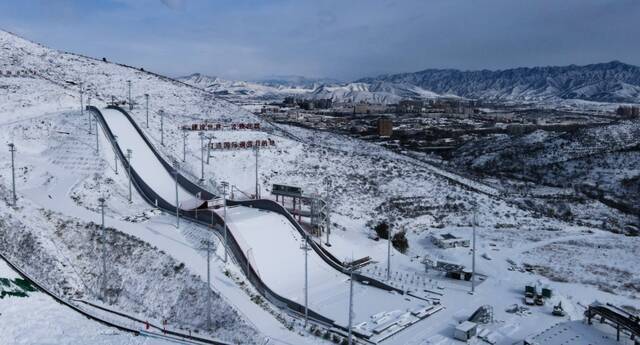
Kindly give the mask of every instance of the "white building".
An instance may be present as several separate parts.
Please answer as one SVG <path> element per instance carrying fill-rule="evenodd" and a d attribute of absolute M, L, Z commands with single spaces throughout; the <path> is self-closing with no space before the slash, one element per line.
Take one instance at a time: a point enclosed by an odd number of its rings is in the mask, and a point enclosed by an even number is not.
<path fill-rule="evenodd" d="M 465 239 L 460 237 L 455 236 L 450 233 L 446 233 L 444 234 L 436 234 L 432 235 L 432 242 L 436 245 L 441 248 L 469 247 L 470 243 L 469 239 Z"/>
<path fill-rule="evenodd" d="M 455 328 L 454 333 L 454 338 L 458 340 L 464 341 L 468 341 L 476 335 L 477 331 L 477 324 L 473 322 L 468 321 L 464 321 Z"/>

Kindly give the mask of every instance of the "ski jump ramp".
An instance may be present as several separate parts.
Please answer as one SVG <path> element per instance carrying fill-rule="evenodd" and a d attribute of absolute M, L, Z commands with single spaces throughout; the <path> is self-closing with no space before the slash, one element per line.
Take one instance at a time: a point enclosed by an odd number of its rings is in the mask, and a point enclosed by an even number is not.
<path fill-rule="evenodd" d="M 291 215 L 280 205 L 270 200 L 254 200 L 243 202 L 229 200 L 226 220 L 230 235 L 228 246 L 235 259 L 250 281 L 263 296 L 276 305 L 299 314 L 304 314 L 305 292 L 305 270 L 304 231 Z M 136 188 L 145 200 L 168 213 L 176 213 L 176 176 L 173 169 L 156 150 L 127 112 L 120 108 L 111 106 L 101 111 L 94 107 L 88 107 L 96 116 L 122 163 L 124 171 L 128 171 L 127 150 L 132 149 L 131 170 L 132 180 Z M 308 295 L 309 318 L 337 329 L 346 330 L 348 325 L 349 291 L 350 280 L 345 268 L 341 263 L 313 241 L 309 241 L 311 249 L 307 251 Z M 429 306 L 424 301 L 405 295 L 400 291 L 372 278 L 354 274 L 354 279 L 365 284 L 355 284 L 354 301 L 355 318 L 352 325 L 372 323 L 367 327 L 356 328 L 356 334 L 368 338 L 374 334 L 366 330 L 375 328 L 376 317 L 388 314 L 406 322 L 412 312 Z M 221 209 L 196 212 L 186 209 L 180 209 L 180 216 L 194 222 L 209 226 L 213 224 L 216 231 L 223 232 L 224 221 Z M 178 174 L 178 206 L 184 201 L 196 198 L 211 199 L 215 196 Z"/>

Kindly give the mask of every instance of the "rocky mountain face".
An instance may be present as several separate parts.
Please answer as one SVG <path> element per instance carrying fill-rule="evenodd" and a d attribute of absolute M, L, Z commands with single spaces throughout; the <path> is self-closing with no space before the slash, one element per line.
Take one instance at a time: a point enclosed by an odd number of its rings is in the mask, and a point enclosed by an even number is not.
<path fill-rule="evenodd" d="M 452 69 L 429 69 L 412 73 L 394 74 L 362 79 L 357 82 L 372 84 L 378 82 L 385 82 L 397 84 L 409 84 L 440 94 L 452 94 L 464 97 L 503 101 L 549 101 L 573 99 L 602 102 L 640 102 L 640 67 L 613 61 L 612 62 L 578 66 L 518 68 L 494 71 L 485 70 L 477 71 L 463 71 Z"/>

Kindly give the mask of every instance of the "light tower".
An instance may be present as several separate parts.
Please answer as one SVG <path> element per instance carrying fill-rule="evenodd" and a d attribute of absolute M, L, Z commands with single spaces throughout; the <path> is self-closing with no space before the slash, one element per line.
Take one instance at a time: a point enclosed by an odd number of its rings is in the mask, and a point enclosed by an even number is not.
<path fill-rule="evenodd" d="M 146 93 L 143 95 L 145 96 L 146 110 L 146 128 L 149 128 L 149 95 L 150 94 Z"/>
<path fill-rule="evenodd" d="M 259 193 L 259 177 L 258 173 L 259 167 L 259 146 L 256 145 L 255 148 L 255 198 L 258 199 L 260 198 Z"/>
<path fill-rule="evenodd" d="M 15 155 L 16 149 L 14 144 L 9 142 L 8 147 L 9 145 L 9 150 L 11 154 L 11 159 L 12 179 L 12 206 L 17 206 L 17 200 L 15 184 Z"/>
<path fill-rule="evenodd" d="M 164 124 L 164 110 L 161 109 L 159 112 L 160 116 L 160 123 L 161 141 L 161 145 L 164 146 L 164 134 L 163 130 Z"/>
<path fill-rule="evenodd" d="M 129 203 L 132 203 L 132 184 L 131 165 L 132 151 L 131 149 L 127 149 L 127 160 L 128 168 L 129 182 L 128 186 L 129 194 Z"/>
<path fill-rule="evenodd" d="M 118 159 L 117 150 L 115 146 L 114 147 L 114 155 L 115 171 L 116 176 L 118 173 Z M 114 141 L 117 142 L 117 136 L 114 135 Z"/>
<path fill-rule="evenodd" d="M 199 134 L 200 139 L 201 163 L 201 175 L 200 182 L 201 184 L 204 183 L 204 136 L 205 138 L 204 132 L 201 131 L 197 134 Z"/>
<path fill-rule="evenodd" d="M 186 144 L 188 136 L 188 133 L 185 131 L 184 130 L 182 134 L 183 140 L 183 155 L 182 162 L 185 162 L 186 160 Z"/>
<path fill-rule="evenodd" d="M 104 224 L 105 222 L 104 212 L 105 204 L 105 200 L 102 196 L 98 200 L 100 204 L 102 223 L 101 221 L 102 243 L 102 269 L 101 292 L 102 301 L 106 301 L 106 232 Z"/>
<path fill-rule="evenodd" d="M 128 88 L 128 94 L 129 110 L 133 110 L 132 96 L 131 89 L 131 80 L 127 80 Z"/>
<path fill-rule="evenodd" d="M 227 193 L 227 188 L 229 185 L 229 183 L 225 181 L 222 181 L 221 184 L 223 187 L 223 208 L 224 206 L 223 212 L 224 234 L 225 260 L 224 258 L 225 263 L 227 263 L 228 257 L 228 250 L 227 231 L 228 233 L 227 226 L 227 204 L 226 199 Z"/>
<path fill-rule="evenodd" d="M 211 245 L 214 244 L 212 240 L 206 239 L 201 241 L 201 244 L 206 246 L 207 256 L 207 294 L 207 326 L 209 331 L 211 328 L 211 294 L 210 271 L 210 259 Z"/>
<path fill-rule="evenodd" d="M 472 234 L 473 239 L 472 248 L 472 265 L 471 288 L 471 294 L 475 294 L 475 280 L 476 252 L 476 225 L 477 217 L 476 219 L 477 209 L 477 205 L 474 205 L 472 226 L 473 236 Z"/>
<path fill-rule="evenodd" d="M 304 262 L 305 266 L 305 278 L 304 276 L 305 284 L 305 315 L 304 313 L 305 318 L 305 322 L 304 326 L 306 329 L 308 322 L 308 251 L 311 250 L 308 243 L 308 235 L 305 231 L 305 238 L 304 243 L 301 247 L 301 248 L 304 252 L 305 260 Z"/>
<path fill-rule="evenodd" d="M 178 185 L 179 165 L 180 164 L 176 161 L 174 164 L 174 172 L 173 170 L 175 181 L 175 191 L 176 199 L 175 197 L 176 211 L 176 227 L 179 228 L 179 206 Z"/>

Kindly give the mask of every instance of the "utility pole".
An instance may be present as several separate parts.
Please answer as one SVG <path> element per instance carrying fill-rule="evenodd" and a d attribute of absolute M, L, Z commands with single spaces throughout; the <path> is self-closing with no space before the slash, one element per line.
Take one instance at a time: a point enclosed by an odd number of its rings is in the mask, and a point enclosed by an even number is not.
<path fill-rule="evenodd" d="M 118 173 L 118 161 L 117 150 L 115 146 L 114 147 L 114 153 L 115 171 L 116 176 Z M 114 135 L 114 141 L 118 142 L 117 141 L 117 136 Z"/>
<path fill-rule="evenodd" d="M 99 125 L 97 117 L 96 118 L 96 128 L 95 132 L 96 140 L 96 153 L 99 153 L 99 138 L 98 136 L 99 132 L 98 127 Z M 95 116 L 97 116 L 96 114 Z"/>
<path fill-rule="evenodd" d="M 132 185 L 131 166 L 132 149 L 127 149 L 127 159 L 128 167 L 129 183 L 128 187 L 129 191 L 129 203 L 132 203 Z"/>
<path fill-rule="evenodd" d="M 164 146 L 164 135 L 163 130 L 164 114 L 164 110 L 161 110 L 159 111 L 160 115 L 160 122 L 161 140 L 161 145 Z"/>
<path fill-rule="evenodd" d="M 249 254 L 252 250 L 252 247 L 251 247 L 247 249 L 246 254 L 246 261 L 247 279 L 250 284 L 251 271 L 250 273 L 250 265 Z"/>
<path fill-rule="evenodd" d="M 304 252 L 305 258 L 305 309 L 305 323 L 304 327 L 306 328 L 308 323 L 308 251 L 311 249 L 308 244 L 308 233 L 307 235 L 305 231 L 305 240 L 304 245 L 301 246 L 301 248 Z"/>
<path fill-rule="evenodd" d="M 129 110 L 133 110 L 132 96 L 131 91 L 131 80 L 127 80 L 128 88 L 128 94 L 129 106 Z"/>
<path fill-rule="evenodd" d="M 387 266 L 387 281 L 389 281 L 391 277 L 390 278 L 391 272 L 391 249 L 392 235 L 392 231 L 390 226 L 389 225 L 388 232 L 388 240 L 387 238 L 388 245 L 387 247 L 388 251 Z"/>
<path fill-rule="evenodd" d="M 206 164 L 209 165 L 210 159 L 210 155 L 212 140 L 212 136 L 208 136 L 207 139 L 208 139 L 207 150 Z"/>
<path fill-rule="evenodd" d="M 223 187 L 223 208 L 224 206 L 223 213 L 224 233 L 224 237 L 225 257 L 224 262 L 227 263 L 228 257 L 228 252 L 227 231 L 228 233 L 227 227 L 228 229 L 227 222 L 227 203 L 226 201 L 228 182 L 222 180 L 221 184 Z"/>
<path fill-rule="evenodd" d="M 352 267 L 349 270 L 350 278 L 350 282 L 349 303 L 348 328 L 348 345 L 352 345 L 352 339 L 353 341 L 352 334 L 353 312 L 353 274 L 356 268 Z"/>
<path fill-rule="evenodd" d="M 206 245 L 207 255 L 207 325 L 209 331 L 211 328 L 211 294 L 210 271 L 210 253 L 212 241 L 209 239 L 207 239 L 200 242 L 204 245 Z"/>
<path fill-rule="evenodd" d="M 179 228 L 179 206 L 178 187 L 178 176 L 179 164 L 176 160 L 174 167 L 175 188 L 176 193 L 176 197 L 175 201 L 176 205 L 176 227 Z"/>
<path fill-rule="evenodd" d="M 81 114 L 83 117 L 84 113 L 83 98 L 83 82 L 79 82 L 79 86 L 80 102 Z"/>
<path fill-rule="evenodd" d="M 102 239 L 102 272 L 101 291 L 101 295 L 103 302 L 106 302 L 106 232 L 104 224 L 105 222 L 104 212 L 105 204 L 105 200 L 102 196 L 98 200 L 100 204 L 102 223 L 101 221 Z"/>
<path fill-rule="evenodd" d="M 200 148 L 201 154 L 201 176 L 200 183 L 203 184 L 204 182 L 204 132 L 200 131 L 199 134 L 201 146 Z"/>
<path fill-rule="evenodd" d="M 146 110 L 146 128 L 149 128 L 149 95 L 150 94 L 146 93 L 143 95 L 145 96 Z"/>
<path fill-rule="evenodd" d="M 476 259 L 476 223 L 477 219 L 476 217 L 477 211 L 477 207 L 478 206 L 474 205 L 473 218 L 472 229 L 473 233 L 472 256 L 472 266 L 471 287 L 471 294 L 474 294 L 475 290 L 475 277 L 476 271 L 475 273 Z"/>
<path fill-rule="evenodd" d="M 259 178 L 258 174 L 259 164 L 259 146 L 256 145 L 255 148 L 255 198 L 258 199 L 260 198 L 259 193 Z"/>
<path fill-rule="evenodd" d="M 326 241 L 325 245 L 329 247 L 331 246 L 330 241 L 331 224 L 330 215 L 331 209 L 330 205 L 331 205 L 330 193 L 332 186 L 332 181 L 328 176 L 324 178 L 324 182 L 327 186 L 327 195 L 325 199 L 325 209 L 326 215 L 325 219 L 326 227 Z"/>
<path fill-rule="evenodd" d="M 9 145 L 9 150 L 11 154 L 11 159 L 12 179 L 12 206 L 17 206 L 17 201 L 15 183 L 15 155 L 16 149 L 14 144 L 9 142 L 8 147 Z"/>
<path fill-rule="evenodd" d="M 185 131 L 184 130 L 182 135 L 183 137 L 183 157 L 182 161 L 185 162 L 186 160 L 186 142 L 188 137 L 188 133 Z"/>

